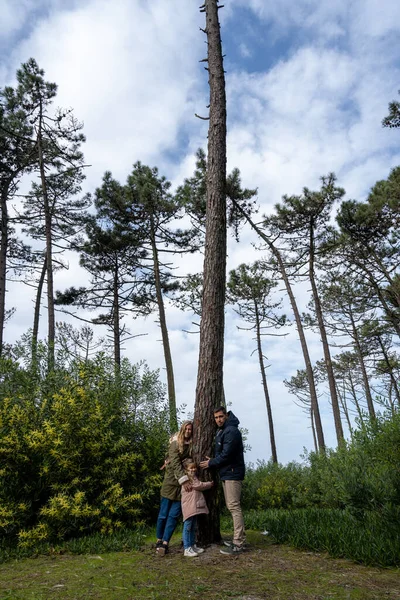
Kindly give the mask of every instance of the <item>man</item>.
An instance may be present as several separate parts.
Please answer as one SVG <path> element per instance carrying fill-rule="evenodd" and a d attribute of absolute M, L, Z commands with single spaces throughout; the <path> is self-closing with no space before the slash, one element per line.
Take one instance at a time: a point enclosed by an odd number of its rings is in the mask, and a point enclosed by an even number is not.
<path fill-rule="evenodd" d="M 200 468 L 218 468 L 222 483 L 225 501 L 226 505 L 232 516 L 234 529 L 233 542 L 220 552 L 224 554 L 235 554 L 243 551 L 245 539 L 244 521 L 240 501 L 242 484 L 245 474 L 244 454 L 242 436 L 238 428 L 239 421 L 231 411 L 227 412 L 224 406 L 220 406 L 214 410 L 215 421 L 218 428 L 215 441 L 215 457 L 200 462 Z"/>
<path fill-rule="evenodd" d="M 169 448 L 167 461 L 165 463 L 165 475 L 161 490 L 161 500 L 156 529 L 157 540 L 156 545 L 156 551 L 159 556 L 163 556 L 168 553 L 169 543 L 181 513 L 181 486 L 185 487 L 186 491 L 191 491 L 191 485 L 188 477 L 184 469 L 184 462 L 192 458 L 192 439 L 193 427 L 191 421 L 184 421 L 179 431 L 172 439 Z"/>

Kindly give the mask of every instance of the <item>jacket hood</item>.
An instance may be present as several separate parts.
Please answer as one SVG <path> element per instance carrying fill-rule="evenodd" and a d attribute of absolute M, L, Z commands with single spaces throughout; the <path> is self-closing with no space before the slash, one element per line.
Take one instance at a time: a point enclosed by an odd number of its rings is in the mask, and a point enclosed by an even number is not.
<path fill-rule="evenodd" d="M 231 426 L 238 427 L 240 422 L 239 421 L 232 411 L 228 411 L 228 414 L 227 412 L 228 417 L 224 424 L 224 428 L 228 426 Z"/>

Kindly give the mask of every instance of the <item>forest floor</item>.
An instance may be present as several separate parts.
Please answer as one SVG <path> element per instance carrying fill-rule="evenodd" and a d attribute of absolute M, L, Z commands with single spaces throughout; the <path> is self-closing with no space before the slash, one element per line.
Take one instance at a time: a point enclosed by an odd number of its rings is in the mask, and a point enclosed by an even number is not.
<path fill-rule="evenodd" d="M 362 566 L 345 559 L 332 559 L 323 554 L 297 550 L 283 545 L 276 545 L 267 537 L 257 532 L 248 532 L 249 548 L 238 556 L 227 556 L 220 554 L 220 546 L 212 546 L 203 554 L 195 558 L 185 558 L 179 544 L 179 536 L 174 537 L 169 554 L 164 557 L 155 556 L 154 539 L 146 539 L 141 551 L 113 553 L 98 555 L 56 555 L 10 561 L 0 565 L 0 600 L 66 600 L 85 599 L 108 600 L 186 600 L 191 598 L 213 600 L 235 599 L 240 600 L 361 600 L 400 599 L 400 569 L 384 569 Z"/>

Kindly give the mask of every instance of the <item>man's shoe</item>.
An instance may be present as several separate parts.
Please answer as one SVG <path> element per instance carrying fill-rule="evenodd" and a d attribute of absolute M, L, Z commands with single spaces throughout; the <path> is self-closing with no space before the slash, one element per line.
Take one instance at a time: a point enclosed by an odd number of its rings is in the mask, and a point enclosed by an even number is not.
<path fill-rule="evenodd" d="M 231 547 L 236 544 L 234 544 L 233 540 L 222 540 L 222 545 L 223 545 L 227 547 Z M 240 547 L 244 549 L 246 549 L 248 546 L 248 544 L 245 540 L 241 545 Z"/>
<path fill-rule="evenodd" d="M 198 555 L 198 553 L 191 547 L 190 547 L 184 550 L 184 556 L 187 557 L 197 557 Z"/>
<path fill-rule="evenodd" d="M 233 555 L 242 553 L 244 550 L 242 546 L 238 546 L 234 544 L 230 545 L 232 546 L 227 546 L 227 547 L 220 550 L 220 553 L 226 555 Z"/>
<path fill-rule="evenodd" d="M 200 554 L 204 552 L 205 551 L 204 549 L 199 547 L 196 545 L 195 545 L 192 547 L 194 551 L 198 554 Z"/>

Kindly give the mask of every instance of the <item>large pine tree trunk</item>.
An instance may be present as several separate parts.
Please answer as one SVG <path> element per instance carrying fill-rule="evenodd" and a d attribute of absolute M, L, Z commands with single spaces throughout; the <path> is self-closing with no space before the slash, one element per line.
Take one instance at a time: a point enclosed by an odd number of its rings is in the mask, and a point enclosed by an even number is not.
<path fill-rule="evenodd" d="M 295 319 L 300 341 L 306 369 L 307 379 L 309 385 L 311 404 L 314 418 L 319 450 L 323 452 L 325 449 L 325 444 L 323 431 L 313 370 L 302 322 L 300 314 L 285 266 L 280 252 L 264 233 L 250 218 L 247 214 L 237 202 L 233 200 L 237 209 L 247 221 L 254 230 L 266 243 L 276 259 L 291 305 Z"/>
<path fill-rule="evenodd" d="M 203 291 L 198 372 L 194 418 L 194 459 L 198 461 L 211 455 L 215 428 L 213 414 L 213 409 L 221 404 L 223 389 L 224 317 L 226 274 L 226 106 L 225 83 L 217 0 L 205 0 L 206 30 L 208 45 L 208 63 L 210 94 L 210 116 L 208 138 L 206 212 L 206 226 L 203 283 Z M 210 494 L 209 503 L 210 514 L 208 520 L 202 522 L 199 530 L 201 542 L 208 543 L 220 540 L 218 511 L 215 504 L 215 492 Z"/>
<path fill-rule="evenodd" d="M 158 252 L 155 240 L 154 226 L 152 222 L 151 227 L 151 242 L 153 257 L 153 266 L 156 295 L 159 313 L 159 317 L 167 376 L 167 384 L 169 404 L 169 414 L 170 428 L 171 432 L 177 431 L 178 427 L 176 407 L 176 397 L 172 357 L 169 340 L 163 296 L 161 286 L 160 268 L 159 263 Z"/>
<path fill-rule="evenodd" d="M 270 439 L 272 459 L 274 463 L 278 463 L 277 455 L 272 411 L 265 369 L 261 340 L 261 332 L 259 314 L 257 303 L 254 302 L 256 321 L 256 334 L 257 346 L 260 368 L 264 393 L 266 404 L 269 428 Z"/>

